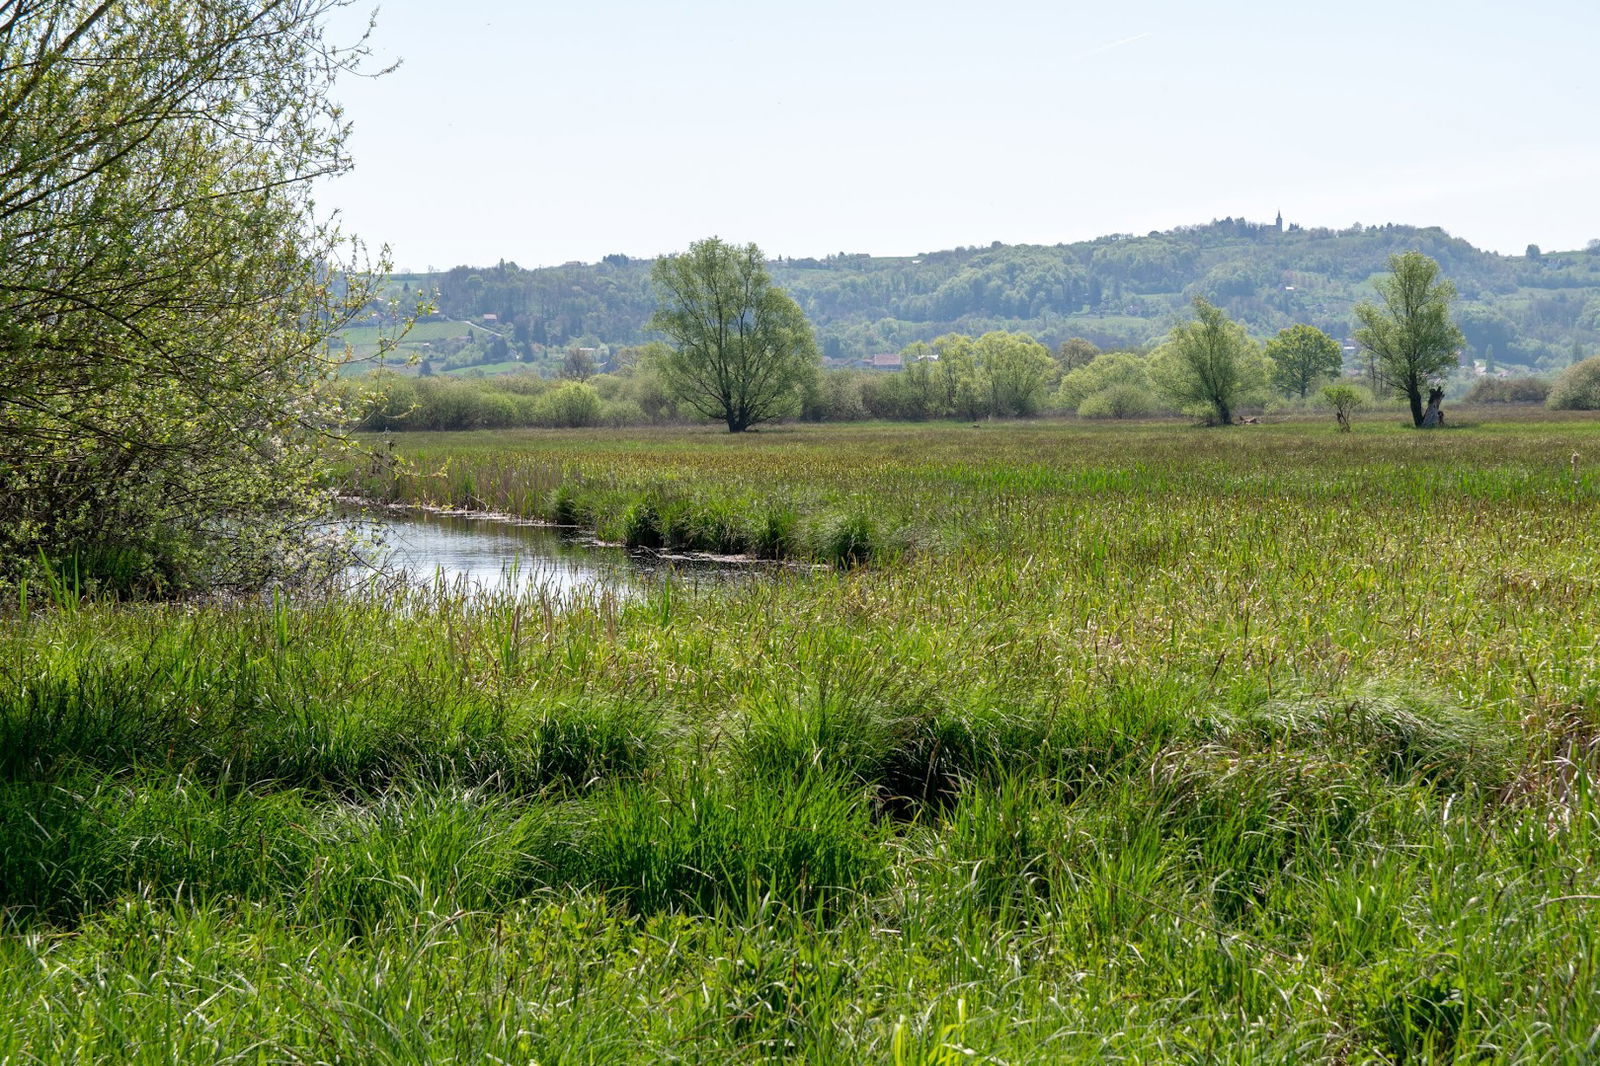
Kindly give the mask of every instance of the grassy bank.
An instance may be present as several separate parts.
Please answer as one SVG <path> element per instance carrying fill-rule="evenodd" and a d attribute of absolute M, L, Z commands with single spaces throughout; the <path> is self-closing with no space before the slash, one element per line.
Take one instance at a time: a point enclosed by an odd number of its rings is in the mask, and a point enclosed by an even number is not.
<path fill-rule="evenodd" d="M 225 608 L 80 606 L 0 619 L 0 996 L 0 1061 L 672 1061 L 1587 1062 L 1600 1055 L 1600 981 L 1594 966 L 1600 823 L 1590 778 L 1600 720 L 1600 423 L 1523 421 L 1420 434 L 1373 422 L 1342 438 L 1318 423 L 1205 431 L 1173 426 L 811 427 L 736 438 L 691 431 L 398 438 L 412 469 L 366 467 L 360 486 L 373 495 L 578 522 L 621 540 L 649 508 L 659 531 L 722 524 L 754 539 L 779 516 L 787 555 L 829 559 L 829 535 L 852 522 L 868 547 L 853 569 L 784 572 L 734 589 L 680 588 L 559 610 L 534 595 L 470 605 L 447 596 Z"/>

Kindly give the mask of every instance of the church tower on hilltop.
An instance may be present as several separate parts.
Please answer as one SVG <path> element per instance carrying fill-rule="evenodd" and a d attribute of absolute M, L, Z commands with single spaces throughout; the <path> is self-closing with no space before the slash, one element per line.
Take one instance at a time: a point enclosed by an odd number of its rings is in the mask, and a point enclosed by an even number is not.
<path fill-rule="evenodd" d="M 1276 216 L 1275 225 L 1278 231 L 1282 233 L 1284 226 L 1283 217 L 1281 213 L 1281 209 L 1279 209 Z"/>

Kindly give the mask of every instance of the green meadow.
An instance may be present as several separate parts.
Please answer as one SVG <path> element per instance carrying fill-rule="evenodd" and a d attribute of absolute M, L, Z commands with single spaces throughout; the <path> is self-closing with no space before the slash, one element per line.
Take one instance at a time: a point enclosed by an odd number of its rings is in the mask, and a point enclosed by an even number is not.
<path fill-rule="evenodd" d="M 446 320 L 417 322 L 405 328 L 366 324 L 348 326 L 338 334 L 337 340 L 348 346 L 356 359 L 371 359 L 380 354 L 386 344 L 394 344 L 389 356 L 389 362 L 402 362 L 410 356 L 424 357 L 428 354 L 427 350 L 433 343 L 452 339 L 490 336 L 488 331 L 473 323 Z"/>
<path fill-rule="evenodd" d="M 0 1062 L 886 1063 L 1589 1063 L 1600 1059 L 1600 506 L 1600 419 L 1543 415 L 1494 421 L 1467 413 L 1461 426 L 1417 433 L 1385 413 L 1338 435 L 1329 420 L 1205 430 L 1171 423 L 780 426 L 737 436 L 686 428 L 392 435 L 350 466 L 346 490 L 389 502 L 472 508 L 561 523 L 642 549 L 744 553 L 791 562 L 738 585 L 675 583 L 561 604 L 536 591 L 474 600 L 443 590 L 210 604 L 102 604 L 36 588 L 0 618 Z"/>

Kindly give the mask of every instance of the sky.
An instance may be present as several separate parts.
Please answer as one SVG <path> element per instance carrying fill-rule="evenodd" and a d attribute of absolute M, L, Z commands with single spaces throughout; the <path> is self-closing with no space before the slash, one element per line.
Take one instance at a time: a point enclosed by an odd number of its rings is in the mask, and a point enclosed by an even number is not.
<path fill-rule="evenodd" d="M 335 93 L 353 122 L 354 171 L 318 189 L 318 206 L 337 210 L 346 230 L 392 250 L 396 268 L 413 270 L 514 261 L 526 267 L 675 252 L 706 236 L 759 244 L 769 256 L 901 255 L 990 242 L 1051 244 L 1242 217 L 1338 228 L 1391 222 L 1441 228 L 1480 247 L 1508 254 L 1581 248 L 1600 235 L 1600 68 L 1591 55 L 1600 27 L 1596 0 L 1349 0 L 1319 4 L 1241 0 L 989 1 L 811 0 L 805 3 L 606 0 L 386 0 L 370 40 L 374 65 L 401 64 L 383 78 L 346 78 Z M 359 0 L 330 26 L 336 39 L 359 34 L 373 8 Z"/>

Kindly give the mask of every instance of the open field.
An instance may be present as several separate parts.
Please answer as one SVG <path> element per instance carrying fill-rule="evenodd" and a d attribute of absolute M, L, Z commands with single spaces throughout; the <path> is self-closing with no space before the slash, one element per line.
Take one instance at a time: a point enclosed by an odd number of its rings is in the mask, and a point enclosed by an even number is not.
<path fill-rule="evenodd" d="M 350 346 L 356 359 L 369 359 L 377 355 L 382 342 L 400 336 L 400 341 L 391 354 L 401 359 L 414 354 L 426 354 L 426 347 L 434 342 L 463 337 L 473 337 L 480 340 L 495 335 L 478 324 L 459 321 L 425 321 L 415 323 L 401 336 L 400 328 L 371 325 L 357 325 L 346 327 L 339 335 L 339 339 Z"/>
<path fill-rule="evenodd" d="M 447 595 L 224 607 L 63 605 L 0 616 L 0 1001 L 0 1061 L 859 1062 L 1594 1062 L 1600 1055 L 1600 804 L 1593 787 L 1600 719 L 1600 420 L 1524 418 L 1419 434 L 1386 415 L 1342 437 L 1321 421 L 1207 431 L 1174 424 L 784 427 L 738 438 L 697 429 L 398 436 L 393 448 L 409 465 L 364 460 L 351 481 L 370 495 L 578 522 L 605 537 L 838 563 L 727 589 L 664 586 L 638 599 L 597 598 L 564 612 L 535 597 L 471 605 Z"/>
<path fill-rule="evenodd" d="M 492 375 L 513 373 L 528 370 L 528 364 L 517 360 L 509 360 L 495 363 L 482 363 L 441 372 L 447 374 L 457 376 Z"/>

